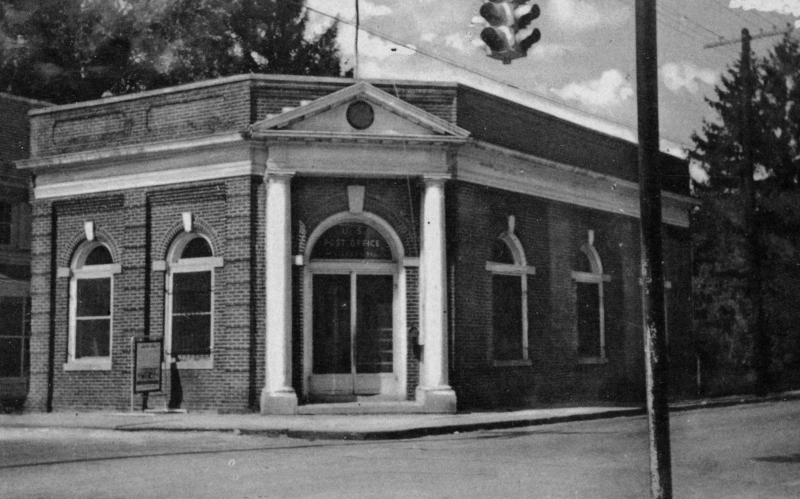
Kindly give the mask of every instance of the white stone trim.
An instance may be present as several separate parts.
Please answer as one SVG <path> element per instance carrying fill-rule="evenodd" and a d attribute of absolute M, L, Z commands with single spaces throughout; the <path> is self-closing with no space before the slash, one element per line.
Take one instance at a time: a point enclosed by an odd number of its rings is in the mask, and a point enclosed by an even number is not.
<path fill-rule="evenodd" d="M 393 359 L 394 393 L 387 394 L 401 400 L 405 398 L 407 386 L 407 342 L 406 271 L 403 265 L 410 258 L 405 258 L 402 241 L 388 222 L 371 212 L 352 213 L 348 211 L 334 214 L 319 224 L 308 237 L 304 256 L 305 263 L 303 277 L 304 354 L 303 359 L 303 394 L 308 394 L 311 390 L 311 380 L 313 364 L 313 278 L 314 274 L 347 274 L 354 276 L 361 274 L 381 274 L 394 276 L 393 302 Z M 389 244 L 394 261 L 330 260 L 310 260 L 314 245 L 327 230 L 337 225 L 349 222 L 363 223 L 375 229 Z M 350 292 L 356 292 L 354 286 Z"/>
<path fill-rule="evenodd" d="M 216 331 L 216 285 L 218 276 L 215 269 L 223 266 L 224 262 L 223 257 L 207 257 L 184 259 L 180 258 L 182 252 L 188 242 L 197 237 L 205 239 L 214 253 L 219 249 L 213 247 L 209 238 L 203 234 L 182 232 L 171 244 L 166 261 L 153 261 L 153 270 L 163 270 L 167 271 L 165 282 L 166 286 L 165 298 L 164 355 L 167 362 L 171 360 L 171 352 L 173 312 L 173 278 L 175 274 L 195 272 L 210 272 L 211 276 L 210 319 L 210 353 L 202 358 L 179 358 L 178 369 L 214 369 L 214 350 Z"/>
<path fill-rule="evenodd" d="M 532 365 L 529 354 L 528 284 L 527 279 L 528 275 L 536 275 L 536 270 L 534 266 L 528 266 L 525 252 L 521 242 L 514 233 L 516 222 L 514 215 L 509 215 L 508 220 L 508 229 L 499 235 L 497 239 L 508 247 L 516 263 L 511 264 L 487 261 L 485 269 L 495 275 L 520 276 L 521 300 L 521 339 L 522 359 L 498 360 L 492 357 L 493 367 L 507 367 Z M 492 297 L 492 307 L 494 307 L 494 297 Z M 494 336 L 494 326 L 492 332 Z"/>
<path fill-rule="evenodd" d="M 46 185 L 40 185 L 34 188 L 35 199 L 43 199 L 74 196 L 103 192 L 167 185 L 181 183 L 195 182 L 262 173 L 263 169 L 254 167 L 252 161 L 238 161 L 230 163 L 184 168 L 172 170 L 113 176 L 94 179 L 78 180 Z"/>
<path fill-rule="evenodd" d="M 306 119 L 325 112 L 334 107 L 359 99 L 383 108 L 411 122 L 440 134 L 464 138 L 469 136 L 470 132 L 458 126 L 406 102 L 364 81 L 360 81 L 354 84 L 319 98 L 308 104 L 254 124 L 249 128 L 254 137 L 268 131 L 287 127 L 298 121 Z"/>
<path fill-rule="evenodd" d="M 145 155 L 163 155 L 169 153 L 179 153 L 184 151 L 201 147 L 217 147 L 246 141 L 240 133 L 226 133 L 228 134 L 213 135 L 195 139 L 181 140 L 104 148 L 85 151 L 20 160 L 16 162 L 17 168 L 23 170 L 37 170 L 75 164 L 94 162 L 124 161 L 128 158 L 139 157 Z"/>
<path fill-rule="evenodd" d="M 576 271 L 571 271 L 571 277 L 575 283 L 596 284 L 598 292 L 598 303 L 599 339 L 600 355 L 596 357 L 579 357 L 578 364 L 599 364 L 607 362 L 606 347 L 605 320 L 604 283 L 611 281 L 611 276 L 603 274 L 603 270 L 602 261 L 599 254 L 594 246 L 594 230 L 588 230 L 588 242 L 582 245 L 580 249 L 589 261 L 592 272 Z"/>
<path fill-rule="evenodd" d="M 297 397 L 291 381 L 292 359 L 292 315 L 291 304 L 292 288 L 291 253 L 291 181 L 293 173 L 266 174 L 265 231 L 265 260 L 266 290 L 265 384 L 261 396 L 261 414 L 278 413 L 296 413 Z"/>
<path fill-rule="evenodd" d="M 67 361 L 64 365 L 64 371 L 95 370 L 111 370 L 112 363 L 114 331 L 115 283 L 114 276 L 122 271 L 121 264 L 117 263 L 85 266 L 85 259 L 96 248 L 102 246 L 110 253 L 110 249 L 104 244 L 94 241 L 84 241 L 75 252 L 70 267 L 66 269 L 70 278 L 69 284 Z M 78 281 L 83 279 L 109 279 L 109 285 L 108 345 L 109 351 L 108 356 L 76 358 L 76 346 L 77 327 Z M 63 275 L 63 268 L 58 268 L 57 273 Z M 99 316 L 94 318 L 104 318 L 107 316 Z"/>
<path fill-rule="evenodd" d="M 468 182 L 608 212 L 638 218 L 640 214 L 640 203 L 637 183 L 541 158 L 514 150 L 478 141 L 471 141 L 469 145 L 461 148 L 458 153 L 456 179 Z M 698 204 L 698 199 L 662 190 L 662 216 L 664 223 L 685 228 L 689 226 L 689 209 Z"/>

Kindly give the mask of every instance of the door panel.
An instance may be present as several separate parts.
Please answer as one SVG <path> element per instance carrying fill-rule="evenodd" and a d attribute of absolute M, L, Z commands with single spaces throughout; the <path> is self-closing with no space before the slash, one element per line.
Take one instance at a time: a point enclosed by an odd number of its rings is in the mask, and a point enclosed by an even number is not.
<path fill-rule="evenodd" d="M 392 346 L 393 335 L 392 320 L 393 276 L 389 275 L 357 275 L 357 286 L 356 369 L 357 374 L 391 373 L 393 369 Z"/>
<path fill-rule="evenodd" d="M 398 384 L 393 368 L 394 314 L 393 310 L 394 288 L 394 275 L 372 275 L 353 272 L 348 274 L 314 274 L 312 280 L 312 353 L 312 373 L 309 387 L 312 393 L 335 395 L 365 395 L 394 394 Z"/>
<path fill-rule="evenodd" d="M 352 374 L 351 359 L 351 279 L 349 275 L 313 275 L 313 374 Z"/>

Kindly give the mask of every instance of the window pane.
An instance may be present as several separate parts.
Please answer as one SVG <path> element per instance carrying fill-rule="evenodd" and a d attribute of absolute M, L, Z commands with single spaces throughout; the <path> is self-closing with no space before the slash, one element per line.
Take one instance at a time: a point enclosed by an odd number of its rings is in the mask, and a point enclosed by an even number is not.
<path fill-rule="evenodd" d="M 110 319 L 79 319 L 76 323 L 76 347 L 75 354 L 76 358 L 91 357 L 105 357 L 109 356 L 110 350 Z"/>
<path fill-rule="evenodd" d="M 494 356 L 495 360 L 516 360 L 523 359 L 522 326 L 522 301 L 521 278 L 516 276 L 493 275 L 492 279 L 493 287 L 493 322 Z"/>
<path fill-rule="evenodd" d="M 22 375 L 22 357 L 23 339 L 21 338 L 0 338 L 0 377 L 18 377 Z"/>
<path fill-rule="evenodd" d="M 86 258 L 84 264 L 85 266 L 100 265 L 104 265 L 113 263 L 113 260 L 109 251 L 105 246 L 98 246 L 92 250 Z"/>
<path fill-rule="evenodd" d="M 211 314 L 193 314 L 191 315 L 173 315 L 172 324 L 172 353 L 175 355 L 205 355 L 211 353 Z"/>
<path fill-rule="evenodd" d="M 6 245 L 11 243 L 12 215 L 12 204 L 3 202 L 0 205 L 0 244 Z"/>
<path fill-rule="evenodd" d="M 211 310 L 211 271 L 203 272 L 179 273 L 173 274 L 173 313 L 177 314 L 186 313 L 209 313 Z"/>
<path fill-rule="evenodd" d="M 391 373 L 393 369 L 393 318 L 392 314 L 393 290 L 393 275 L 358 275 L 357 280 L 356 373 Z"/>
<path fill-rule="evenodd" d="M 497 239 L 494 243 L 491 257 L 490 261 L 498 263 L 512 264 L 516 263 L 511 250 L 507 244 L 503 240 Z"/>
<path fill-rule="evenodd" d="M 318 374 L 351 374 L 350 289 L 350 275 L 314 275 L 313 280 L 313 373 Z"/>
<path fill-rule="evenodd" d="M 197 258 L 212 257 L 213 255 L 210 245 L 203 237 L 196 237 L 188 242 L 181 253 L 181 259 Z"/>
<path fill-rule="evenodd" d="M 24 325 L 23 318 L 25 298 L 19 297 L 2 297 L 0 300 L 0 335 L 9 336 L 22 336 L 24 332 Z"/>
<path fill-rule="evenodd" d="M 110 304 L 111 300 L 111 278 L 99 278 L 97 279 L 79 279 L 77 282 L 77 317 L 86 317 L 111 316 Z"/>
<path fill-rule="evenodd" d="M 601 355 L 600 344 L 600 325 L 599 302 L 599 285 L 595 283 L 577 283 L 577 300 L 576 307 L 577 311 L 578 333 L 578 352 L 581 357 L 598 357 Z"/>

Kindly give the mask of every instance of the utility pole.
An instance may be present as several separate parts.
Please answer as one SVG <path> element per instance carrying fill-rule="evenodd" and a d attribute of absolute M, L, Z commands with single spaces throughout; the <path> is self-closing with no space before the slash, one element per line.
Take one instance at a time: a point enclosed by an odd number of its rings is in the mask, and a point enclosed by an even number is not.
<path fill-rule="evenodd" d="M 789 34 L 794 28 L 789 24 L 786 29 L 763 32 L 751 37 L 748 28 L 743 28 L 741 38 L 737 40 L 721 41 L 705 45 L 706 49 L 736 43 L 741 43 L 740 73 L 742 82 L 741 109 L 742 107 L 739 135 L 739 139 L 742 149 L 742 161 L 739 169 L 740 181 L 740 192 L 744 195 L 745 201 L 744 222 L 751 268 L 748 277 L 748 293 L 750 297 L 754 315 L 751 334 L 754 344 L 754 359 L 756 374 L 755 394 L 762 397 L 769 392 L 771 384 L 769 376 L 771 341 L 765 322 L 763 291 L 762 258 L 760 224 L 754 175 L 755 169 L 752 140 L 754 129 L 753 119 L 754 79 L 751 57 L 751 39 Z"/>
<path fill-rule="evenodd" d="M 646 380 L 650 454 L 651 499 L 672 499 L 672 485 L 668 393 L 668 365 L 665 329 L 661 196 L 661 185 L 659 161 L 660 149 L 660 137 L 658 119 L 658 79 L 656 21 L 656 0 L 636 0 L 636 58 L 639 164 L 642 276 L 643 330 L 645 339 Z"/>
<path fill-rule="evenodd" d="M 355 29 L 354 52 L 354 56 L 355 60 L 354 67 L 354 79 L 359 80 L 359 42 L 360 20 L 360 9 L 359 0 L 355 0 Z"/>

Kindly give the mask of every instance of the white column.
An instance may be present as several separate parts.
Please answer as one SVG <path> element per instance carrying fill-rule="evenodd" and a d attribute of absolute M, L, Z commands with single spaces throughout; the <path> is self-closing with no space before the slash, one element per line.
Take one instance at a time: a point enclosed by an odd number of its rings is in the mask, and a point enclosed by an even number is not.
<path fill-rule="evenodd" d="M 261 414 L 295 414 L 297 410 L 297 395 L 291 385 L 291 346 L 292 324 L 291 295 L 291 199 L 290 182 L 293 174 L 289 173 L 270 174 L 267 175 L 266 190 L 266 326 L 266 380 L 261 397 Z"/>
<path fill-rule="evenodd" d="M 425 177 L 424 182 L 422 216 L 420 273 L 421 333 L 423 352 L 420 376 L 420 385 L 417 390 L 417 400 L 422 402 L 426 410 L 432 412 L 456 412 L 456 395 L 448 383 L 448 360 L 446 260 L 445 207 L 445 177 Z"/>

